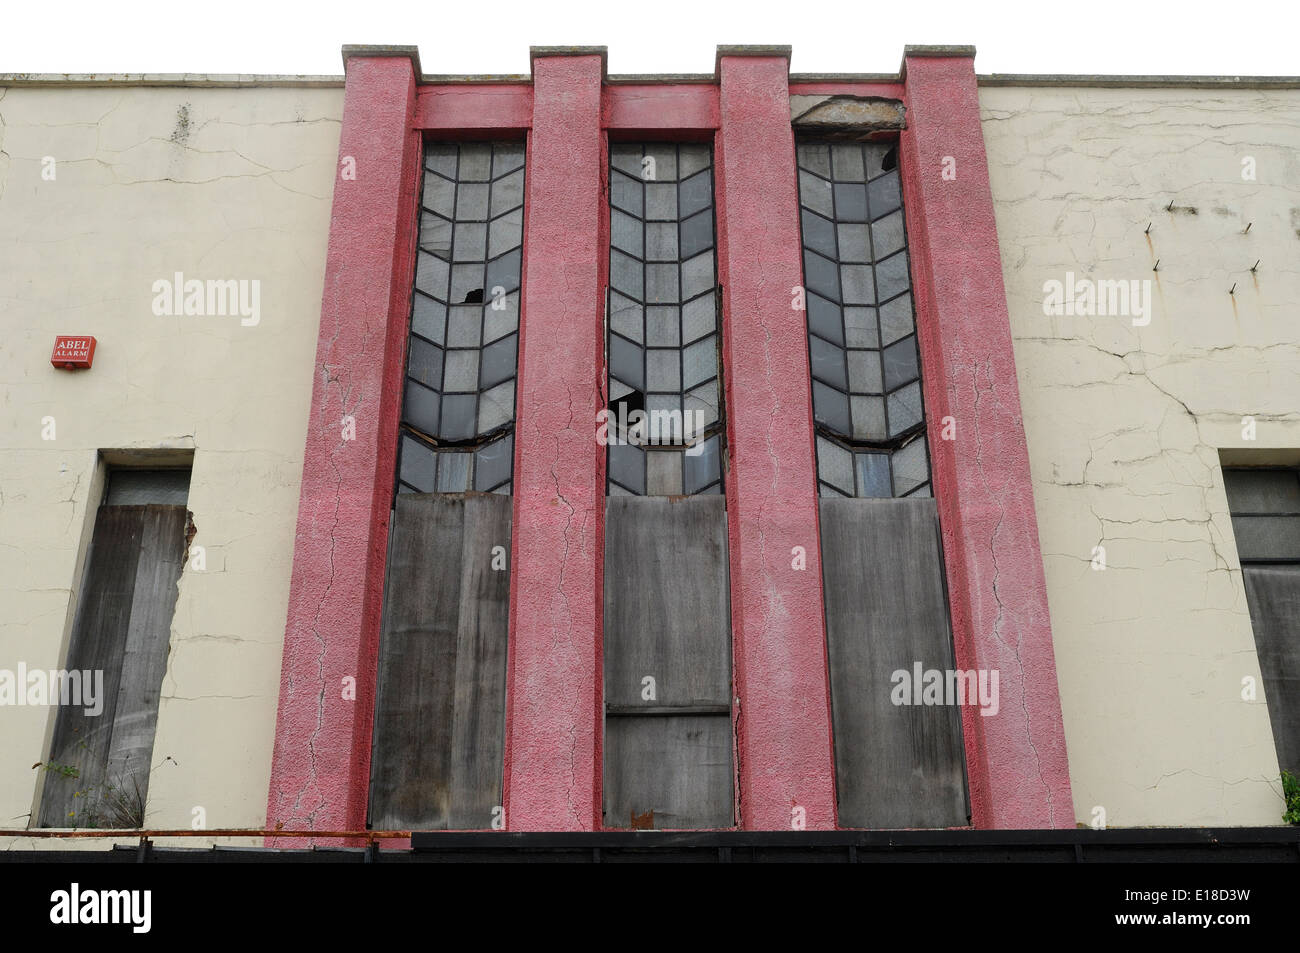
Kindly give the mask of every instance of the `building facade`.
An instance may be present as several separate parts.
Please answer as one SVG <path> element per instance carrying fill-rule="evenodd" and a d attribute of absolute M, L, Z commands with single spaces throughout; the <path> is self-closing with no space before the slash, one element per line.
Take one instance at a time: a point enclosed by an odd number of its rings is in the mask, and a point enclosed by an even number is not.
<path fill-rule="evenodd" d="M 0 77 L 0 309 L 6 330 L 0 513 L 0 803 L 11 830 L 95 827 L 259 832 L 209 841 L 263 844 L 263 831 L 1009 828 L 1267 826 L 1283 823 L 1282 771 L 1300 768 L 1295 606 L 1300 590 L 1300 374 L 1297 370 L 1300 80 L 976 76 L 971 47 L 908 47 L 897 75 L 790 75 L 785 47 L 720 47 L 711 76 L 608 76 L 603 48 L 535 48 L 527 77 L 425 76 L 414 48 L 347 47 L 344 77 Z M 72 370 L 50 357 L 57 335 L 95 338 L 92 367 Z"/>

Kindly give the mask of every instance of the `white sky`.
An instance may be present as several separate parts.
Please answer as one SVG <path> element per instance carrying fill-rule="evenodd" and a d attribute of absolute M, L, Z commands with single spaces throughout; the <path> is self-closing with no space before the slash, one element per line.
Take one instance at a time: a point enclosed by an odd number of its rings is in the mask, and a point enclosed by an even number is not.
<path fill-rule="evenodd" d="M 1300 0 L 1182 0 L 1090 0 L 1064 5 L 1052 0 L 932 0 L 922 3 L 899 0 L 554 0 L 310 0 L 295 2 L 276 0 L 60 0 L 56 3 L 10 0 L 0 8 L 0 72 L 85 73 L 91 72 L 341 74 L 340 46 L 346 43 L 416 44 L 426 73 L 527 73 L 529 45 L 607 45 L 611 73 L 712 72 L 716 44 L 769 43 L 792 45 L 794 72 L 894 72 L 905 44 L 974 44 L 977 48 L 976 70 L 981 73 L 1300 75 Z"/>

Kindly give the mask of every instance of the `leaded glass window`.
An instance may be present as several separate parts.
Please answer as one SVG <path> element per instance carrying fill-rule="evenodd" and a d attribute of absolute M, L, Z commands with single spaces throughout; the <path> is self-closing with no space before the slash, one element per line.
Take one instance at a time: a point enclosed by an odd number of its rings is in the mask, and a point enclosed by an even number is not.
<path fill-rule="evenodd" d="M 921 377 L 896 148 L 891 142 L 845 143 L 799 142 L 797 152 L 807 322 L 820 495 L 827 496 L 871 497 L 931 496 L 921 385 Z"/>
<path fill-rule="evenodd" d="M 722 410 L 711 147 L 699 144 L 611 144 L 610 148 L 611 234 L 607 350 L 609 397 L 607 430 L 609 495 L 670 496 L 722 492 Z"/>
<path fill-rule="evenodd" d="M 397 492 L 511 492 L 519 320 L 525 155 L 523 143 L 429 143 L 425 150 L 416 269 L 402 414 Z"/>

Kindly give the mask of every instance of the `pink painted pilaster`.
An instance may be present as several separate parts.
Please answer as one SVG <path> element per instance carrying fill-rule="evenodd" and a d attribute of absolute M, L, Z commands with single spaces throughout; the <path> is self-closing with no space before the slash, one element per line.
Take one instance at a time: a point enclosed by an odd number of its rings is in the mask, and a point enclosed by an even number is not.
<path fill-rule="evenodd" d="M 597 413 L 603 406 L 603 296 L 608 212 L 602 195 L 606 152 L 600 123 L 603 50 L 534 51 L 533 117 L 528 152 L 513 517 L 510 656 L 508 683 L 505 773 L 506 826 L 512 831 L 593 830 L 601 824 L 602 603 L 604 488 L 604 455 L 596 440 Z"/>
<path fill-rule="evenodd" d="M 415 196 L 420 144 L 412 125 L 418 69 L 413 49 L 345 49 L 346 85 L 297 528 L 281 674 L 281 684 L 266 825 L 296 830 L 360 830 L 365 828 L 377 653 L 402 370 L 414 249 Z M 308 847 L 306 839 L 270 839 L 270 846 Z M 343 697 L 346 678 L 355 679 L 355 700 Z M 349 420 L 356 439 L 344 437 Z"/>
<path fill-rule="evenodd" d="M 738 793 L 741 825 L 746 829 L 791 830 L 795 808 L 802 808 L 807 829 L 834 829 L 836 816 L 807 340 L 803 311 L 792 310 L 792 292 L 802 284 L 796 167 L 787 88 L 788 51 L 748 49 L 743 56 L 720 47 L 720 118 L 716 162 L 719 272 L 724 291 L 723 338 L 729 456 L 727 482 L 732 618 L 735 668 Z M 806 569 L 793 569 L 795 546 L 806 552 Z"/>
<path fill-rule="evenodd" d="M 980 118 L 972 48 L 908 48 L 904 59 L 907 126 L 901 141 L 901 160 L 936 497 L 940 509 L 958 668 L 999 671 L 1000 704 L 997 716 L 981 717 L 969 710 L 963 720 L 974 824 L 981 828 L 1066 828 L 1075 826 L 1046 592 L 1000 255 Z M 955 420 L 956 439 L 942 440 L 943 417 Z M 943 177 L 947 157 L 955 176 Z"/>

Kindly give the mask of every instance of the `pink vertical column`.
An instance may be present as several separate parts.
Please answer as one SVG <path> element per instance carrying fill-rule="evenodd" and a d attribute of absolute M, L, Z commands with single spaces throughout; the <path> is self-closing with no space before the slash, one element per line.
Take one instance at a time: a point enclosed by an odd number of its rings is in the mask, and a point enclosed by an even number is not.
<path fill-rule="evenodd" d="M 506 826 L 511 830 L 591 830 L 599 827 L 601 811 L 602 612 L 604 457 L 596 440 L 596 414 L 603 406 L 603 294 L 608 214 L 603 196 L 606 156 L 600 119 L 604 48 L 533 50 L 534 107 L 528 158 L 514 493 L 511 622 L 505 778 Z"/>
<path fill-rule="evenodd" d="M 907 129 L 902 136 L 901 158 L 935 489 L 941 517 L 958 667 L 998 670 L 1001 702 L 997 716 L 963 718 L 974 824 L 982 828 L 1046 828 L 1075 826 L 1045 584 L 1002 271 L 981 125 L 972 47 L 907 47 L 904 60 Z M 942 440 L 944 416 L 955 421 L 956 439 Z"/>
<path fill-rule="evenodd" d="M 724 292 L 723 337 L 729 455 L 727 482 L 732 614 L 735 664 L 738 795 L 742 825 L 747 829 L 834 829 L 836 818 L 809 370 L 804 312 L 792 309 L 793 293 L 802 283 L 796 168 L 788 93 L 788 48 L 720 48 L 718 52 L 721 89 L 716 165 L 719 271 Z M 801 551 L 807 568 L 795 569 Z"/>
<path fill-rule="evenodd" d="M 294 830 L 359 830 L 365 828 L 377 654 L 403 358 L 413 265 L 415 209 L 420 143 L 412 125 L 419 68 L 415 48 L 344 47 L 346 87 L 298 518 L 282 666 L 281 683 L 266 825 Z M 268 839 L 271 846 L 309 847 L 307 839 Z"/>

